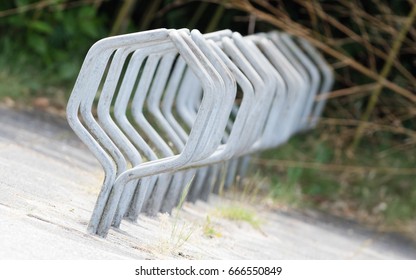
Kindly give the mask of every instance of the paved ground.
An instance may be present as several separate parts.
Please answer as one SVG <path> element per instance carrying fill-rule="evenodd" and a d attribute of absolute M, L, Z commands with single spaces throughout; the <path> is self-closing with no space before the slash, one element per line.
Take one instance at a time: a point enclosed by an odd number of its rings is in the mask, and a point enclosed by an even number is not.
<path fill-rule="evenodd" d="M 171 259 L 175 258 L 198 259 L 416 259 L 416 245 L 399 236 L 373 232 L 352 223 L 314 213 L 306 214 L 270 211 L 256 207 L 256 213 L 262 222 L 259 230 L 245 223 L 227 221 L 216 214 L 219 206 L 234 205 L 234 201 L 212 196 L 210 203 L 186 204 L 183 209 L 173 216 L 161 215 L 156 218 L 140 217 L 137 223 L 123 222 L 119 230 L 112 230 L 106 239 L 86 234 L 86 227 L 103 175 L 100 166 L 88 151 L 78 140 L 68 127 L 64 119 L 54 118 L 42 113 L 18 112 L 0 106 L 0 259 Z M 204 230 L 208 225 L 219 235 L 212 238 L 206 237 Z"/>

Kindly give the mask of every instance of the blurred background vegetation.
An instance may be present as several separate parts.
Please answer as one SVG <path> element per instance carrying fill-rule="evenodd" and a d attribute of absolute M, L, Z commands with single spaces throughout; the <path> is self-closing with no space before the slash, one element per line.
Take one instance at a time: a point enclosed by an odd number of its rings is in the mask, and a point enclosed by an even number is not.
<path fill-rule="evenodd" d="M 63 110 L 86 52 L 93 43 L 103 37 L 163 27 L 170 28 L 196 28 L 205 33 L 226 28 L 245 34 L 268 31 L 277 29 L 309 39 L 326 57 L 336 72 L 336 83 L 330 95 L 325 112 L 317 129 L 304 135 L 295 136 L 288 144 L 258 156 L 252 162 L 259 177 L 268 181 L 268 197 L 285 205 L 314 207 L 336 215 L 359 220 L 383 229 L 394 229 L 406 232 L 416 232 L 416 130 L 416 70 L 416 5 L 414 0 L 279 0 L 271 1 L 257 0 L 199 1 L 175 0 L 126 0 L 122 1 L 98 0 L 9 0 L 0 2 L 0 101 L 15 107 L 26 105 Z"/>

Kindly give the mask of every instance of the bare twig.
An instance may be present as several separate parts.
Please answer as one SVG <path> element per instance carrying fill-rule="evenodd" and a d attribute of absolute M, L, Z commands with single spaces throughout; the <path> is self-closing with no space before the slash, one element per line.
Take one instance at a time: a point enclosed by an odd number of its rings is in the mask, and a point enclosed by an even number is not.
<path fill-rule="evenodd" d="M 155 18 L 159 18 L 162 17 L 171 11 L 171 10 L 176 9 L 191 2 L 194 2 L 198 0 L 176 0 L 171 3 L 165 5 L 155 14 Z"/>
<path fill-rule="evenodd" d="M 68 8 L 72 7 L 71 8 L 84 5 L 91 5 L 89 4 L 97 5 L 97 0 L 84 0 L 76 1 L 68 3 L 63 3 L 52 0 L 43 0 L 45 1 L 40 1 L 35 3 L 19 6 L 16 8 L 0 11 L 0 18 L 28 12 L 33 10 L 37 10 L 42 9 L 53 6 L 59 6 L 64 5 Z M 109 1 L 107 0 L 103 0 L 100 2 L 105 1 Z"/>
<path fill-rule="evenodd" d="M 130 16 L 135 5 L 137 1 L 138 0 L 125 0 L 120 9 L 118 13 L 115 21 L 112 27 L 110 34 L 110 36 L 113 36 L 124 32 L 127 27 L 128 21 L 130 20 Z"/>
<path fill-rule="evenodd" d="M 370 65 L 375 65 L 375 59 L 372 55 L 376 55 L 381 58 L 387 60 L 389 55 L 377 48 L 372 45 L 368 36 L 368 33 L 366 37 L 364 32 L 363 36 L 356 34 L 356 33 L 333 17 L 329 15 L 322 10 L 321 6 L 317 6 L 315 10 L 317 16 L 326 21 L 345 34 L 349 36 L 347 39 L 363 44 L 367 48 L 369 56 L 372 57 L 370 61 L 374 61 Z M 397 60 L 393 60 L 394 65 L 401 74 L 412 83 L 416 85 L 416 78 Z M 362 22 L 363 17 L 359 16 L 359 11 L 362 9 L 356 9 L 353 4 L 348 1 L 350 10 L 352 9 L 356 18 L 362 21 L 358 20 L 358 22 Z M 308 1 L 297 0 L 298 3 L 306 7 L 312 6 L 312 3 Z M 375 66 L 370 69 L 375 73 Z"/>
<path fill-rule="evenodd" d="M 356 126 L 361 126 L 365 129 L 369 129 L 381 131 L 386 131 L 397 134 L 402 134 L 406 135 L 411 138 L 411 139 L 416 140 L 416 132 L 412 130 L 402 127 L 390 126 L 392 125 L 379 124 L 372 122 L 367 122 L 358 120 L 350 119 L 345 119 L 325 118 L 321 118 L 320 120 L 320 124 L 325 125 L 333 125 Z"/>
<path fill-rule="evenodd" d="M 157 11 L 160 6 L 162 1 L 160 0 L 155 0 L 151 2 L 147 8 L 146 12 L 144 17 L 140 23 L 139 30 L 144 30 L 148 29 L 152 21 L 155 17 L 154 17 Z"/>
<path fill-rule="evenodd" d="M 372 90 L 378 85 L 375 83 L 371 83 L 369 84 L 356 86 L 342 89 L 330 92 L 326 99 L 338 98 L 339 97 L 355 94 L 361 94 Z M 325 99 L 320 95 L 319 94 L 316 98 L 317 102 L 318 101 Z"/>
<path fill-rule="evenodd" d="M 386 173 L 398 175 L 411 175 L 416 176 L 416 168 L 399 168 L 389 167 L 367 166 L 349 165 L 331 164 L 327 164 L 316 162 L 309 162 L 289 160 L 271 159 L 253 158 L 252 161 L 255 164 L 267 167 L 294 167 L 312 169 L 320 170 L 325 171 L 348 172 L 364 173 L 373 172 L 381 173 L 386 174 Z"/>
<path fill-rule="evenodd" d="M 379 82 L 385 87 L 410 100 L 416 104 L 416 95 L 410 91 L 388 80 L 384 77 L 382 77 L 377 73 L 366 67 L 347 55 L 330 47 L 325 43 L 312 36 L 313 31 L 300 24 L 293 21 L 284 14 L 280 17 L 260 10 L 251 5 L 251 3 L 247 0 L 228 0 L 227 5 L 233 8 L 241 10 L 251 14 L 255 14 L 258 20 L 261 20 L 269 23 L 291 34 L 305 38 L 322 51 L 335 58 L 348 64 L 352 68 L 365 75 Z M 219 3 L 219 0 L 213 0 L 209 2 Z M 273 12 L 281 14 L 276 8 Z"/>
<path fill-rule="evenodd" d="M 390 72 L 393 62 L 397 55 L 403 42 L 408 30 L 416 17 L 416 4 L 414 4 L 406 22 L 400 31 L 397 37 L 389 54 L 388 59 L 382 69 L 380 75 L 380 79 L 386 78 Z M 370 100 L 364 113 L 361 119 L 363 122 L 367 122 L 369 118 L 372 113 L 377 102 L 380 94 L 383 88 L 383 84 L 379 82 L 377 88 L 375 88 L 371 96 Z M 364 130 L 364 126 L 360 125 L 357 130 L 351 147 L 353 151 L 359 144 Z"/>
<path fill-rule="evenodd" d="M 218 5 L 218 6 L 208 25 L 205 30 L 206 33 L 212 32 L 216 30 L 219 23 L 224 13 L 225 9 L 226 8 L 222 5 Z"/>
<path fill-rule="evenodd" d="M 190 28 L 191 29 L 196 27 L 197 23 L 201 18 L 203 14 L 206 10 L 208 6 L 208 4 L 207 2 L 204 2 L 200 3 L 197 10 L 196 10 L 188 24 L 188 28 Z"/>

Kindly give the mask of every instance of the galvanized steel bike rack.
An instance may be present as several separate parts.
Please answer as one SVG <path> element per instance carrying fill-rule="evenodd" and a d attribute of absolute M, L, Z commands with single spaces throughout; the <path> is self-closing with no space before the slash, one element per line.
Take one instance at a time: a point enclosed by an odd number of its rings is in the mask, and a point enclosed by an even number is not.
<path fill-rule="evenodd" d="M 252 154 L 281 145 L 296 133 L 312 128 L 316 125 L 324 107 L 326 98 L 334 79 L 331 69 L 316 49 L 306 40 L 278 32 L 262 33 L 244 37 L 237 33 L 225 30 L 203 35 L 199 31 L 159 29 L 103 39 L 95 44 L 88 52 L 68 103 L 67 112 L 68 122 L 78 136 L 94 154 L 104 169 L 105 178 L 88 226 L 89 232 L 105 237 L 111 226 L 118 228 L 124 218 L 135 221 L 141 212 L 153 215 L 159 212 L 171 212 L 178 204 L 182 195 L 188 193 L 187 200 L 194 202 L 199 199 L 207 200 L 210 193 L 229 188 L 237 177 L 244 178 Z"/>

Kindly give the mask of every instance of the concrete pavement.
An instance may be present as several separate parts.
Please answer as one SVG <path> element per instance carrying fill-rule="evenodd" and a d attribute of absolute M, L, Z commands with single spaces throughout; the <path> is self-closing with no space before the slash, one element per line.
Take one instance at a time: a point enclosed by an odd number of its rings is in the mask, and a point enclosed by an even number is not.
<path fill-rule="evenodd" d="M 411 241 L 389 234 L 373 232 L 353 223 L 347 222 L 312 212 L 305 214 L 269 210 L 244 204 L 244 207 L 253 208 L 262 222 L 259 230 L 243 222 L 229 221 L 217 215 L 218 207 L 238 203 L 229 199 L 213 196 L 210 203 L 185 204 L 183 209 L 171 216 L 163 215 L 153 218 L 141 216 L 137 223 L 123 222 L 119 230 L 111 230 L 106 239 L 90 235 L 85 230 L 102 181 L 103 173 L 97 161 L 71 131 L 63 118 L 53 117 L 45 113 L 12 110 L 0 105 L 0 259 L 208 259 L 416 259 L 416 245 Z M 205 235 L 208 226 L 218 234 L 212 238 Z"/>

